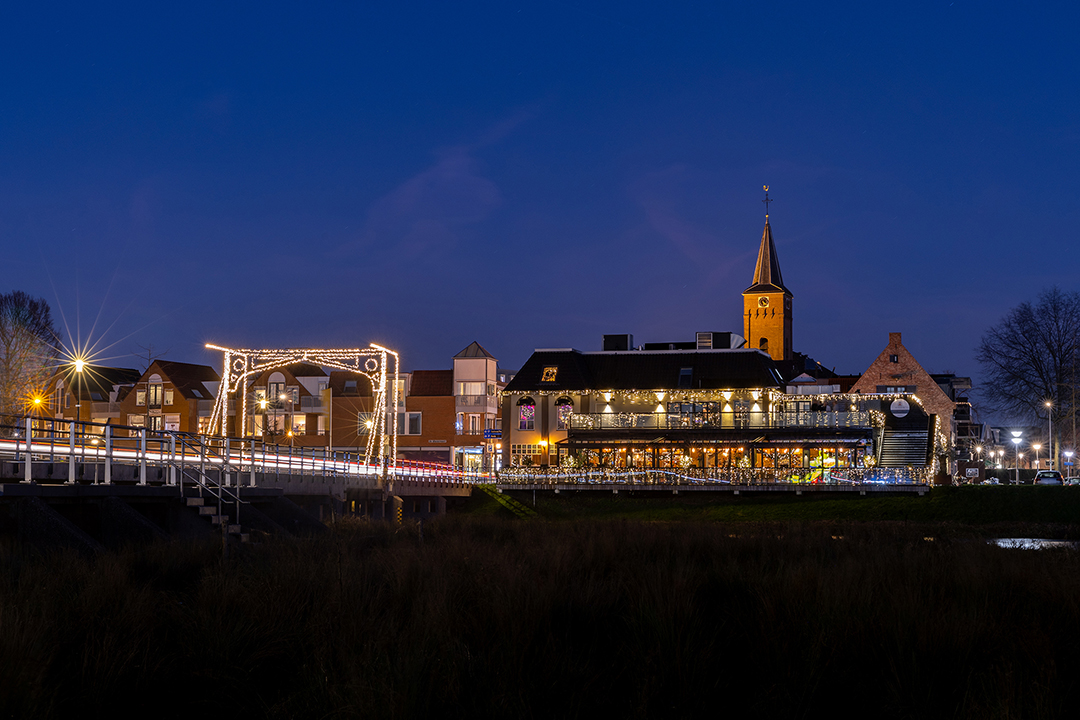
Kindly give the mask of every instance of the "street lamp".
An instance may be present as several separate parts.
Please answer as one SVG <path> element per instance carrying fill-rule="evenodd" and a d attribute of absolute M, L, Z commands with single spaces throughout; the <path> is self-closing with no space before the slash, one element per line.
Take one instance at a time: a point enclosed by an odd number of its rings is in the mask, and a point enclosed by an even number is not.
<path fill-rule="evenodd" d="M 86 364 L 86 361 L 80 357 L 74 359 L 74 367 L 76 374 L 77 382 L 76 409 L 77 421 L 81 421 L 81 400 L 82 374 Z"/>
<path fill-rule="evenodd" d="M 1066 458 L 1066 462 L 1070 467 L 1069 473 L 1071 476 L 1072 472 L 1071 470 L 1072 464 L 1072 458 L 1074 454 L 1074 450 L 1067 450 L 1063 453 Z"/>
<path fill-rule="evenodd" d="M 1050 469 L 1054 469 L 1055 461 L 1054 463 L 1055 457 L 1053 451 L 1052 418 L 1052 410 L 1053 404 L 1052 400 L 1047 400 L 1044 404 L 1048 411 L 1048 458 L 1050 462 Z"/>
<path fill-rule="evenodd" d="M 1015 459 L 1016 479 L 1016 484 L 1019 484 L 1019 466 L 1020 454 L 1019 449 L 1022 442 L 1022 431 L 1011 431 L 1013 436 L 1012 441 L 1015 445 L 1015 451 L 1016 455 Z"/>
<path fill-rule="evenodd" d="M 1038 470 L 1039 464 L 1039 452 L 1042 446 L 1042 445 L 1037 443 L 1032 445 L 1032 447 L 1036 453 L 1036 467 Z"/>

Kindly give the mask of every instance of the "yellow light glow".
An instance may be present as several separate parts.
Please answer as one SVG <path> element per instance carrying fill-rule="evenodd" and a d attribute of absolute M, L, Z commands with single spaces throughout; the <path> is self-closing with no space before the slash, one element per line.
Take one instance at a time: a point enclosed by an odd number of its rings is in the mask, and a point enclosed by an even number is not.
<path fill-rule="evenodd" d="M 74 363 L 74 368 L 77 373 L 82 373 L 86 365 L 86 361 L 82 358 L 75 358 Z"/>

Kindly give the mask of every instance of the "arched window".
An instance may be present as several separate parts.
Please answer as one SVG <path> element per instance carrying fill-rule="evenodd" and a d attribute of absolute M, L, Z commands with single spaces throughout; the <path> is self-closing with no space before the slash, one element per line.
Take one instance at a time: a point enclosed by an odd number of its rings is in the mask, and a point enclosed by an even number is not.
<path fill-rule="evenodd" d="M 519 430 L 534 430 L 535 424 L 535 401 L 530 397 L 527 396 L 520 399 L 517 404 L 519 412 Z"/>
<path fill-rule="evenodd" d="M 769 352 L 769 343 L 768 338 L 760 338 L 759 345 L 759 349 L 765 352 Z"/>
<path fill-rule="evenodd" d="M 573 410 L 574 402 L 569 396 L 561 396 L 555 402 L 557 418 L 557 430 L 566 430 L 569 424 L 569 417 Z"/>

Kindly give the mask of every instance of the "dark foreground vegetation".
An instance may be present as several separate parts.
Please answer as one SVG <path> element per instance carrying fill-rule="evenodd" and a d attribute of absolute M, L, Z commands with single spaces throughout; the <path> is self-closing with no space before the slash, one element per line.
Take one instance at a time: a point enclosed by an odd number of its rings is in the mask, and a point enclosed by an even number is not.
<path fill-rule="evenodd" d="M 452 517 L 425 526 L 422 542 L 415 527 L 340 522 L 328 536 L 308 540 L 285 539 L 236 552 L 224 563 L 216 545 L 159 544 L 86 559 L 70 552 L 43 556 L 8 550 L 0 560 L 0 711 L 6 717 L 317 717 L 760 717 L 1037 718 L 1076 717 L 1080 706 L 1080 553 L 999 549 L 958 529 L 900 523 L 638 523 L 626 521 L 515 522 L 493 517 Z"/>
<path fill-rule="evenodd" d="M 816 522 L 820 521 L 950 523 L 982 528 L 987 532 L 1006 536 L 1067 537 L 1080 538 L 1080 487 L 1014 486 L 983 486 L 937 487 L 921 496 L 914 494 L 847 494 L 807 492 L 800 496 L 790 493 L 765 493 L 734 496 L 729 493 L 685 492 L 678 496 L 663 491 L 607 493 L 594 491 L 547 492 L 511 491 L 509 495 L 538 511 L 545 519 L 616 519 L 649 521 L 764 522 Z M 469 502 L 476 506 L 473 512 L 485 512 L 490 509 L 479 505 L 487 502 L 478 492 Z M 493 510 L 498 504 L 488 503 Z"/>

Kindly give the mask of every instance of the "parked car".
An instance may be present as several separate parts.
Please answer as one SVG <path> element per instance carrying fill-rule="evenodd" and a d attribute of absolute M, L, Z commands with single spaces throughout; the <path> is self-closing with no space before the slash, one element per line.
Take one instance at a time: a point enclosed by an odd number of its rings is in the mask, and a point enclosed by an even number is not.
<path fill-rule="evenodd" d="M 1041 485 L 1063 485 L 1064 481 L 1060 472 L 1053 470 L 1039 470 L 1035 477 L 1034 484 Z"/>
<path fill-rule="evenodd" d="M 1064 484 L 1068 486 L 1080 485 L 1080 477 L 1069 477 L 1065 479 Z"/>

